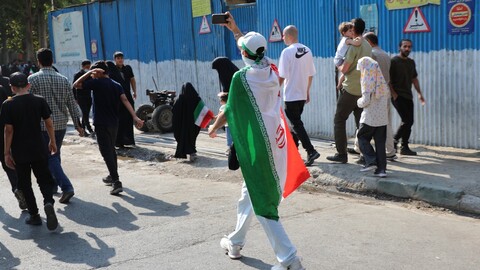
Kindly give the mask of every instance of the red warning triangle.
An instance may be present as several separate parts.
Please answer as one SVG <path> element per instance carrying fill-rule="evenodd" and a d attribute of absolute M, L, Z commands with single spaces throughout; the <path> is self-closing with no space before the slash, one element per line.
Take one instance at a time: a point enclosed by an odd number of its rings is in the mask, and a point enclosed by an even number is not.
<path fill-rule="evenodd" d="M 269 38 L 269 42 L 277 42 L 282 41 L 282 31 L 278 23 L 277 19 L 275 19 L 273 23 L 272 28 L 270 32 Z"/>
<path fill-rule="evenodd" d="M 211 32 L 211 29 L 207 20 L 206 16 L 203 16 L 202 21 L 199 32 L 199 34 L 206 34 Z"/>
<path fill-rule="evenodd" d="M 406 33 L 431 32 L 430 27 L 427 21 L 426 20 L 424 15 L 420 8 L 416 7 L 417 8 L 414 8 L 404 28 L 403 32 Z"/>

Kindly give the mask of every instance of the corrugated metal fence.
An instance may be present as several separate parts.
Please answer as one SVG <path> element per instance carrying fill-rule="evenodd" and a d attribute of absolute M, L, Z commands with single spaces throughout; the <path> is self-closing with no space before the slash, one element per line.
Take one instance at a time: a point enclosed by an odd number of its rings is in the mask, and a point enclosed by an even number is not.
<path fill-rule="evenodd" d="M 300 41 L 310 47 L 315 57 L 317 74 L 314 78 L 311 103 L 305 107 L 304 122 L 310 134 L 319 136 L 333 137 L 333 117 L 336 105 L 335 80 L 333 57 L 339 37 L 337 24 L 360 16 L 360 5 L 377 4 L 379 24 L 378 32 L 380 46 L 392 55 L 397 53 L 399 39 L 406 37 L 413 41 L 414 47 L 411 57 L 416 61 L 420 83 L 428 104 L 421 106 L 415 100 L 415 123 L 411 140 L 416 143 L 480 149 L 480 95 L 478 89 L 479 82 L 480 42 L 478 31 L 468 35 L 448 35 L 446 28 L 448 11 L 445 0 L 440 6 L 430 5 L 421 8 L 431 28 L 430 33 L 403 34 L 403 28 L 413 9 L 388 11 L 382 0 L 338 0 L 334 1 L 288 0 L 257 0 L 257 4 L 231 10 L 242 31 L 258 31 L 268 37 L 275 18 L 282 28 L 290 24 L 297 25 Z M 179 90 L 182 83 L 188 81 L 193 83 L 209 107 L 218 108 L 216 93 L 219 89 L 218 79 L 210 64 L 216 56 L 227 56 L 234 60 L 240 60 L 232 35 L 222 27 L 210 25 L 212 33 L 203 35 L 198 34 L 202 17 L 192 18 L 191 0 L 119 0 L 108 2 L 97 2 L 52 12 L 49 17 L 73 11 L 83 11 L 87 55 L 91 55 L 90 40 L 97 40 L 99 50 L 97 59 L 111 59 L 115 50 L 122 50 L 125 54 L 126 62 L 134 68 L 140 96 L 137 105 L 148 102 L 142 91 L 153 88 L 155 79 L 160 89 L 172 89 Z M 65 74 L 71 78 L 78 68 L 78 63 L 56 63 L 57 67 Z M 268 43 L 268 56 L 276 60 L 284 46 L 282 42 Z M 212 13 L 218 13 L 226 10 L 223 1 L 213 0 Z M 350 122 L 348 132 L 353 135 L 354 124 Z M 394 117 L 394 127 L 399 124 L 399 117 Z M 478 19 L 473 28 L 480 29 Z M 478 4 L 473 13 L 478 13 Z"/>

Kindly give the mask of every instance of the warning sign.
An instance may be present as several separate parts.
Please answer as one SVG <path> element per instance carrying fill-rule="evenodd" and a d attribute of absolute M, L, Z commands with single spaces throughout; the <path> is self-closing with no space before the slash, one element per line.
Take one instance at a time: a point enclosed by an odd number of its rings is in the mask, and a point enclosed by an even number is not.
<path fill-rule="evenodd" d="M 211 29 L 207 20 L 206 16 L 203 16 L 202 21 L 199 32 L 199 34 L 206 34 L 211 32 Z"/>
<path fill-rule="evenodd" d="M 406 33 L 431 32 L 430 27 L 427 22 L 424 15 L 420 9 L 421 8 L 415 7 L 417 8 L 414 8 L 405 26 L 403 32 Z"/>
<path fill-rule="evenodd" d="M 273 23 L 272 28 L 270 32 L 269 38 L 269 42 L 277 42 L 282 41 L 282 31 L 278 23 L 277 19 L 275 19 Z"/>
<path fill-rule="evenodd" d="M 449 34 L 468 34 L 473 32 L 473 25 L 474 27 L 472 12 L 474 8 L 474 0 L 461 0 L 463 1 L 455 0 L 451 0 L 447 3 L 448 17 L 448 21 L 447 26 Z"/>

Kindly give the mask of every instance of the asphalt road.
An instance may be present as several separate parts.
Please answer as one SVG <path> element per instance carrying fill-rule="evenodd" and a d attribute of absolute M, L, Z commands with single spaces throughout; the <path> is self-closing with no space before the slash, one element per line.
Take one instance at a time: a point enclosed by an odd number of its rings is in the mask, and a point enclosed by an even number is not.
<path fill-rule="evenodd" d="M 240 192 L 241 182 L 229 179 L 227 171 L 224 178 L 209 178 L 213 170 L 222 172 L 225 168 L 204 166 L 195 171 L 182 171 L 181 166 L 197 166 L 189 164 L 120 159 L 120 175 L 126 191 L 120 196 L 111 196 L 101 182 L 106 170 L 95 144 L 82 142 L 64 145 L 62 159 L 65 170 L 74 183 L 76 195 L 69 205 L 54 204 L 61 227 L 54 232 L 49 232 L 45 225 L 34 228 L 23 223 L 26 213 L 21 213 L 11 192 L 5 175 L 1 173 L 0 180 L 4 187 L 0 192 L 0 269 L 248 269 L 269 269 L 275 262 L 275 258 L 262 229 L 255 220 L 248 236 L 248 241 L 243 251 L 244 258 L 238 261 L 230 260 L 219 247 L 220 238 L 231 231 L 235 224 L 235 205 Z M 282 222 L 303 259 L 307 269 L 479 269 L 480 220 L 439 211 L 414 207 L 410 204 L 325 193 L 311 193 L 296 192 L 283 202 L 280 211 Z M 40 192 L 36 188 L 37 202 L 41 202 Z"/>

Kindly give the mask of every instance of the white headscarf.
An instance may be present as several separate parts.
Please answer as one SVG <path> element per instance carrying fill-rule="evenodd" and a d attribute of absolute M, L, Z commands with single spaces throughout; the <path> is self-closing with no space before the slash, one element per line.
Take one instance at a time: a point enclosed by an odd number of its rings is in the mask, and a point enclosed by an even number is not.
<path fill-rule="evenodd" d="M 361 74 L 360 82 L 361 84 L 362 93 L 373 93 L 376 99 L 378 99 L 383 96 L 389 94 L 389 88 L 379 66 L 378 62 L 369 57 L 363 57 L 358 60 L 357 65 L 357 70 L 360 70 Z"/>

